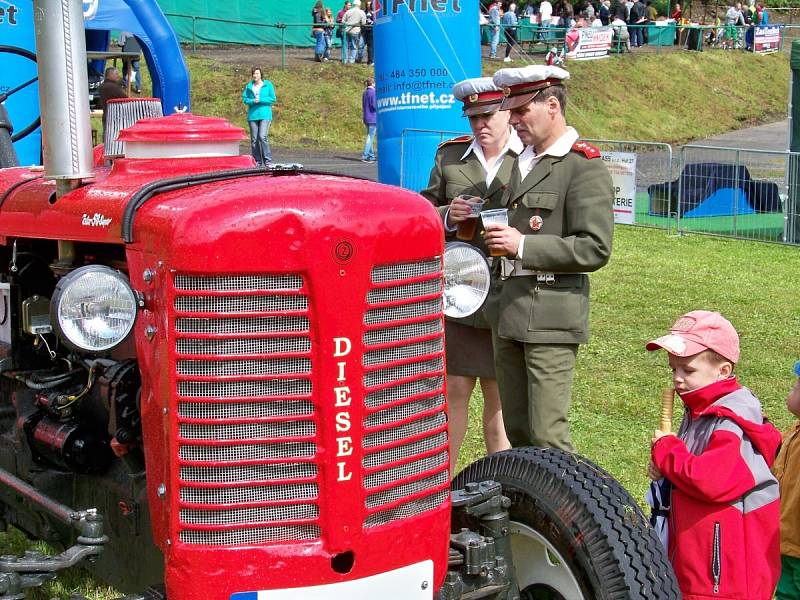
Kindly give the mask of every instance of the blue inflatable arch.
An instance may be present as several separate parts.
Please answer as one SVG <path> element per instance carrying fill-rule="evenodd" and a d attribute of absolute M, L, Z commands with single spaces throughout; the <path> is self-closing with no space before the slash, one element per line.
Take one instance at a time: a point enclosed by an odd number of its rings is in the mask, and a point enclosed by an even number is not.
<path fill-rule="evenodd" d="M 177 37 L 155 0 L 98 0 L 96 12 L 84 21 L 87 32 L 87 51 L 107 51 L 109 44 L 111 30 L 130 31 L 138 38 L 152 79 L 154 96 L 161 99 L 164 115 L 172 114 L 178 109 L 188 109 L 190 105 L 190 85 L 188 72 Z"/>

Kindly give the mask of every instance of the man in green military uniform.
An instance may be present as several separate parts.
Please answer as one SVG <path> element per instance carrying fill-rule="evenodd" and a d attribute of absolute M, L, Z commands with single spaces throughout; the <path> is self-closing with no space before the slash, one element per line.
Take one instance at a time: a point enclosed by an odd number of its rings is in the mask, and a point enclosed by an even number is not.
<path fill-rule="evenodd" d="M 466 136 L 445 142 L 439 146 L 428 186 L 420 193 L 441 209 L 448 238 L 456 237 L 487 252 L 479 229 L 477 216 L 470 216 L 481 200 L 498 205 L 511 175 L 514 160 L 524 147 L 509 124 L 509 113 L 498 110 L 503 99 L 502 91 L 488 77 L 470 79 L 457 83 L 453 89 L 454 96 L 463 102 L 464 115 L 468 117 L 474 136 Z M 467 429 L 469 399 L 479 377 L 484 400 L 483 421 L 484 438 L 488 454 L 510 448 L 504 427 L 494 367 L 491 332 L 481 310 L 474 315 L 463 319 L 448 319 L 446 323 L 446 352 L 451 471 L 455 469 L 460 447 Z"/>
<path fill-rule="evenodd" d="M 508 210 L 508 225 L 486 225 L 485 242 L 495 253 L 504 256 L 494 264 L 492 286 L 484 309 L 492 328 L 498 382 L 502 401 L 507 434 L 513 446 L 534 445 L 573 450 L 567 418 L 578 345 L 588 340 L 589 289 L 588 273 L 603 267 L 610 258 L 613 227 L 613 188 L 609 173 L 596 148 L 578 140 L 578 133 L 565 121 L 566 91 L 563 83 L 570 75 L 559 67 L 533 65 L 521 68 L 499 70 L 494 77 L 495 84 L 503 89 L 505 98 L 500 108 L 510 112 L 510 122 L 526 147 L 517 159 L 509 186 L 500 203 Z"/>

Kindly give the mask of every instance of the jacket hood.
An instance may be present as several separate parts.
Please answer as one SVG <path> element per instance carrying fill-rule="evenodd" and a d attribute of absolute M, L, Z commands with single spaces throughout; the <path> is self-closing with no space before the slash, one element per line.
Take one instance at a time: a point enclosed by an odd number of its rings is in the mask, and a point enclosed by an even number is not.
<path fill-rule="evenodd" d="M 760 402 L 748 388 L 741 387 L 735 392 L 725 395 L 701 412 L 701 416 L 712 415 L 731 419 L 739 425 L 757 450 L 761 453 L 771 469 L 782 441 L 782 434 L 762 413 Z"/>

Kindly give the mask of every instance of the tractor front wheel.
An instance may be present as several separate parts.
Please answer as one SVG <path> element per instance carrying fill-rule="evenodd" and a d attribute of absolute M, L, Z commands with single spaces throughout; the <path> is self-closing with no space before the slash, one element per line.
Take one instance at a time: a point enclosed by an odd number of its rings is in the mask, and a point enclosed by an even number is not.
<path fill-rule="evenodd" d="M 486 457 L 470 465 L 455 478 L 452 488 L 461 489 L 468 483 L 494 480 L 502 485 L 503 494 L 511 500 L 510 508 L 512 557 L 522 600 L 660 599 L 665 600 L 681 598 L 673 572 L 657 536 L 635 501 L 611 475 L 583 457 L 551 448 L 518 448 Z M 458 511 L 453 518 L 453 532 L 465 527 L 476 530 L 480 524 Z"/>

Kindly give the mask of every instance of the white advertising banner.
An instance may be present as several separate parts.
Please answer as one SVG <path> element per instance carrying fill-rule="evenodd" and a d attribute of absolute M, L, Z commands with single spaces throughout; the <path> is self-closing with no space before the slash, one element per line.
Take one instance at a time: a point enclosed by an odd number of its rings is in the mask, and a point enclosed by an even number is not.
<path fill-rule="evenodd" d="M 588 28 L 570 29 L 566 35 L 566 48 L 567 46 L 566 58 L 574 60 L 585 60 L 602 58 L 607 57 L 611 46 L 613 33 L 610 27 L 595 28 L 589 27 Z"/>
<path fill-rule="evenodd" d="M 614 189 L 614 223 L 635 224 L 636 178 L 636 153 L 622 152 L 602 152 L 602 158 L 610 172 Z"/>
<path fill-rule="evenodd" d="M 755 53 L 762 54 L 776 52 L 780 49 L 781 39 L 781 26 L 761 26 L 755 28 L 754 37 L 754 45 L 753 50 Z"/>

